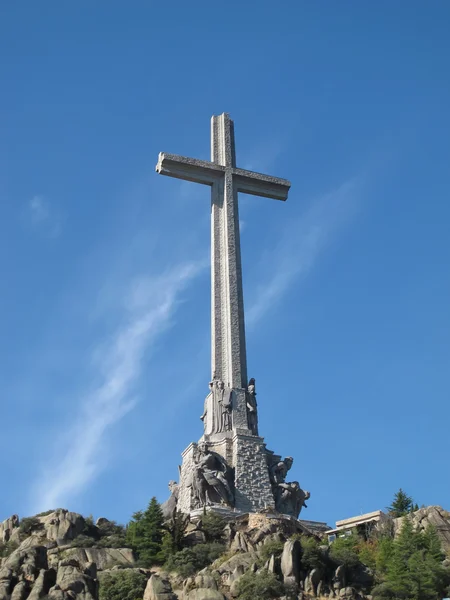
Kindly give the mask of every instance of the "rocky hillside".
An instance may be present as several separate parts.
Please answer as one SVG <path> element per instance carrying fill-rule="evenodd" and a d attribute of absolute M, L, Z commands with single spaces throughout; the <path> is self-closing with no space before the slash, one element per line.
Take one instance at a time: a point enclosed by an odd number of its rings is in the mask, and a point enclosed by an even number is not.
<path fill-rule="evenodd" d="M 368 558 L 364 562 L 344 543 L 330 546 L 294 519 L 268 514 L 245 515 L 228 523 L 220 533 L 219 556 L 211 554 L 211 564 L 190 575 L 197 554 L 213 549 L 201 522 L 189 523 L 184 533 L 184 549 L 165 565 L 165 573 L 160 567 L 144 568 L 130 547 L 126 547 L 125 529 L 102 517 L 95 522 L 63 508 L 20 521 L 16 514 L 0 524 L 1 561 L 0 578 L 0 600 L 108 600 L 224 600 L 230 598 L 303 598 L 319 596 L 349 600 L 358 600 L 372 593 L 375 583 L 375 571 Z M 413 514 L 414 523 L 421 529 L 433 523 L 446 550 L 450 550 L 450 514 L 439 507 L 428 507 Z M 401 519 L 393 520 L 393 529 L 398 533 L 401 528 Z M 368 542 L 364 549 L 371 549 Z"/>

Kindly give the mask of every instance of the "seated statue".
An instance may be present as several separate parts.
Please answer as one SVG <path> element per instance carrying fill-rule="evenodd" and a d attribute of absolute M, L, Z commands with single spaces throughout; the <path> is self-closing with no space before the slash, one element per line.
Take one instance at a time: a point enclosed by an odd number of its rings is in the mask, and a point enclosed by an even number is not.
<path fill-rule="evenodd" d="M 301 489 L 298 482 L 295 481 L 290 483 L 281 483 L 277 485 L 275 496 L 276 508 L 280 513 L 292 516 L 297 519 L 303 507 L 306 507 L 305 501 L 310 498 L 310 493 Z"/>
<path fill-rule="evenodd" d="M 233 475 L 233 470 L 229 467 L 224 458 L 215 452 L 209 451 L 205 442 L 198 445 L 194 460 L 195 464 L 194 469 L 192 486 L 194 505 L 198 508 L 208 505 L 217 504 L 225 504 L 229 506 L 234 506 Z"/>

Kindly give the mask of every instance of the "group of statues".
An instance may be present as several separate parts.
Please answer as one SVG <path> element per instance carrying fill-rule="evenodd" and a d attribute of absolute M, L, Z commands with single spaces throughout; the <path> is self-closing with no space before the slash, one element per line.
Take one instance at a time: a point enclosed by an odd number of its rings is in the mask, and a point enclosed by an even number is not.
<path fill-rule="evenodd" d="M 188 503 L 193 510 L 207 506 L 217 505 L 235 507 L 234 470 L 221 455 L 208 449 L 208 436 L 233 430 L 233 407 L 240 411 L 245 408 L 240 403 L 236 408 L 235 401 L 241 402 L 244 398 L 238 389 L 235 394 L 220 378 L 214 376 L 209 384 L 210 392 L 206 399 L 203 413 L 200 417 L 204 424 L 205 440 L 194 446 L 189 472 L 187 487 L 190 499 Z M 267 452 L 267 465 L 276 511 L 297 518 L 310 495 L 307 491 L 302 490 L 298 482 L 286 482 L 287 475 L 293 464 L 293 457 L 286 457 L 283 461 Z M 254 436 L 258 436 L 258 415 L 255 384 L 255 379 L 251 378 L 245 391 L 245 405 L 248 429 Z M 164 511 L 169 514 L 176 510 L 179 492 L 179 488 L 175 482 L 170 482 L 171 497 L 164 505 Z"/>
<path fill-rule="evenodd" d="M 285 459 L 271 464 L 269 468 L 269 472 L 275 501 L 275 506 L 278 512 L 298 518 L 303 507 L 306 507 L 306 500 L 310 498 L 310 493 L 301 489 L 298 481 L 286 482 L 286 477 L 288 472 L 292 466 L 293 462 L 293 457 L 286 457 Z"/>
<path fill-rule="evenodd" d="M 218 379 L 215 375 L 209 385 L 210 392 L 205 400 L 204 411 L 200 418 L 204 424 L 204 431 L 205 435 L 209 435 L 231 431 L 233 426 L 232 413 L 233 415 L 233 391 L 219 378 Z M 246 404 L 248 427 L 253 435 L 258 435 L 258 424 L 257 407 L 255 387 L 255 378 L 250 379 L 246 392 Z"/>

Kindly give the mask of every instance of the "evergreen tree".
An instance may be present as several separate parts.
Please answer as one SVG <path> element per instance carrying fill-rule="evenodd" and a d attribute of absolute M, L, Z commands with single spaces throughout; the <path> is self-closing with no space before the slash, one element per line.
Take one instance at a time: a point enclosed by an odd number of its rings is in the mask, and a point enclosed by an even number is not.
<path fill-rule="evenodd" d="M 145 511 L 139 511 L 133 514 L 132 519 L 128 526 L 127 533 L 127 540 L 136 552 L 141 563 L 149 566 L 163 562 L 162 549 L 162 544 L 164 533 L 164 517 L 160 506 L 155 497 L 153 497 Z"/>
<path fill-rule="evenodd" d="M 394 499 L 391 506 L 388 507 L 387 510 L 393 518 L 402 517 L 411 512 L 414 507 L 413 501 L 412 497 L 409 496 L 400 488 L 398 492 L 395 494 Z"/>
<path fill-rule="evenodd" d="M 411 519 L 405 516 L 399 536 L 393 545 L 392 555 L 388 565 L 386 580 L 398 598 L 403 598 L 410 597 L 410 583 L 408 562 L 410 559 L 419 548 L 418 537 L 414 529 Z"/>

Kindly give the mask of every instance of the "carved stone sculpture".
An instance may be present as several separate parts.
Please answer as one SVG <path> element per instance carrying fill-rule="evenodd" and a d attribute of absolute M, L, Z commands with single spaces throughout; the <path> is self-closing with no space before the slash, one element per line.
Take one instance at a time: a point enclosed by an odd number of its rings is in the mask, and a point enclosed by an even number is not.
<path fill-rule="evenodd" d="M 179 493 L 179 486 L 175 481 L 171 480 L 168 485 L 171 496 L 161 506 L 162 511 L 165 519 L 167 520 L 172 518 L 176 512 Z"/>
<path fill-rule="evenodd" d="M 205 435 L 209 435 L 229 431 L 232 429 L 232 393 L 231 389 L 227 388 L 222 380 L 214 378 L 209 384 L 210 392 L 205 401 L 204 411 L 201 417 L 200 417 L 204 424 L 204 431 Z"/>
<path fill-rule="evenodd" d="M 295 481 L 290 483 L 282 483 L 278 484 L 275 494 L 276 508 L 280 513 L 292 516 L 297 519 L 303 507 L 306 507 L 305 501 L 310 498 L 310 493 L 301 489 L 298 482 Z"/>
<path fill-rule="evenodd" d="M 218 504 L 234 505 L 234 494 L 233 471 L 228 465 L 223 457 L 216 453 L 208 450 L 205 442 L 198 445 L 194 460 L 195 464 L 193 478 L 192 492 L 193 494 L 193 503 L 196 508 L 200 508 L 207 505 Z"/>
<path fill-rule="evenodd" d="M 285 459 L 274 464 L 270 468 L 270 472 L 272 484 L 275 486 L 281 483 L 284 483 L 286 479 L 287 473 L 291 468 L 293 463 L 293 457 L 286 457 Z"/>
<path fill-rule="evenodd" d="M 257 406 L 255 386 L 255 379 L 251 378 L 247 387 L 246 400 L 247 412 L 248 426 L 252 433 L 256 436 L 258 435 L 258 423 Z"/>

